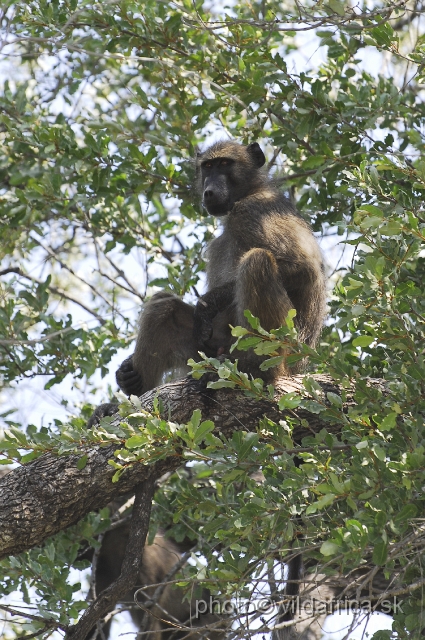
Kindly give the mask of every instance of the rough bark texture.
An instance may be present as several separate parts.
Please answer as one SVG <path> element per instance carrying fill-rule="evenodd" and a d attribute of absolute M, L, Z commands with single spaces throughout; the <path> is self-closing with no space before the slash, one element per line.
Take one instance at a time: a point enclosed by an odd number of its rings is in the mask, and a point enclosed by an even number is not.
<path fill-rule="evenodd" d="M 113 456 L 115 446 L 102 448 L 98 447 L 89 451 L 86 466 L 81 470 L 77 469 L 78 455 L 57 456 L 50 453 L 12 471 L 0 480 L 0 558 L 23 551 L 41 544 L 46 538 L 76 523 L 90 511 L 104 507 L 113 499 L 130 491 L 149 478 L 155 480 L 167 471 L 175 470 L 182 463 L 179 456 L 172 456 L 151 466 L 137 465 L 123 475 L 115 485 L 110 481 L 115 470 L 107 463 Z M 186 379 L 173 382 L 147 393 L 142 397 L 143 405 L 148 409 L 152 408 L 153 400 L 157 392 L 162 400 L 166 416 L 179 423 L 188 422 L 195 409 L 201 409 L 203 418 L 214 420 L 217 430 L 228 436 L 236 429 L 252 430 L 256 428 L 259 419 L 266 414 L 270 419 L 277 421 L 285 417 L 285 412 L 279 411 L 277 403 L 268 401 L 260 402 L 248 398 L 242 393 L 227 389 L 214 391 L 206 390 L 202 382 Z M 317 414 L 312 414 L 298 411 L 298 416 L 307 420 L 309 426 L 298 428 L 293 436 L 298 443 L 304 436 L 317 432 L 325 426 L 330 432 L 339 433 L 340 425 L 324 423 Z M 276 399 L 285 393 L 302 389 L 302 375 L 291 378 L 282 378 L 276 384 Z M 339 393 L 339 387 L 328 376 L 314 375 L 325 392 Z"/>

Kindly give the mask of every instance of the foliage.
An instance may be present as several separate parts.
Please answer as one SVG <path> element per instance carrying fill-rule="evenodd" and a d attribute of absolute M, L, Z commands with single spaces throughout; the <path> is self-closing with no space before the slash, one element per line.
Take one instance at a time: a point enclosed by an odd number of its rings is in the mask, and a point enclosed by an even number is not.
<path fill-rule="evenodd" d="M 203 214 L 192 189 L 193 169 L 190 159 L 208 136 L 232 136 L 243 142 L 258 140 L 265 149 L 276 177 L 324 241 L 337 233 L 353 252 L 352 266 L 334 270 L 330 317 L 317 353 L 309 353 L 311 369 L 328 373 L 342 385 L 342 395 L 323 396 L 311 378 L 305 379 L 306 394 L 281 398 L 282 409 L 301 406 L 343 426 L 339 440 L 325 431 L 305 439 L 299 452 L 291 437 L 296 420 L 276 425 L 263 418 L 256 434 L 238 431 L 229 439 L 211 434 L 212 426 L 196 414 L 189 425 L 174 425 L 124 404 L 123 415 L 134 414 L 116 433 L 108 420 L 85 438 L 87 445 L 117 438 L 122 444 L 117 460 L 117 480 L 124 465 L 141 458 L 148 462 L 178 450 L 195 464 L 174 474 L 156 495 L 152 526 L 170 528 L 176 539 L 191 538 L 197 541 L 197 564 L 186 566 L 186 579 L 206 579 L 213 592 L 256 599 L 274 564 L 301 547 L 328 572 L 349 572 L 367 558 L 371 569 L 400 572 L 402 612 L 396 612 L 394 626 L 399 638 L 418 638 L 425 619 L 421 588 L 424 547 L 422 522 L 425 450 L 424 433 L 425 212 L 424 107 L 425 28 L 415 3 L 376 1 L 356 10 L 341 0 L 314 3 L 238 2 L 217 6 L 182 0 L 112 0 L 100 3 L 83 0 L 33 0 L 4 6 L 1 13 L 3 82 L 0 92 L 0 261 L 0 366 L 5 398 L 13 381 L 47 376 L 47 389 L 66 379 L 79 380 L 93 394 L 99 387 L 92 374 L 99 368 L 104 376 L 113 354 L 133 341 L 139 304 L 159 286 L 192 300 L 202 286 L 203 246 L 215 231 L 214 221 Z M 19 589 L 41 619 L 25 618 L 25 629 L 43 639 L 76 617 L 82 605 L 68 567 L 80 567 L 75 542 L 98 534 L 109 518 L 91 516 L 75 531 L 62 533 L 40 549 L 1 564 L 6 593 Z M 47 450 L 70 451 L 79 443 L 90 408 L 76 386 L 72 392 L 83 417 L 58 420 L 49 429 L 17 424 L 9 414 L 0 463 L 25 462 Z M 249 335 L 236 328 L 239 342 L 276 358 L 282 340 L 296 359 L 307 352 L 296 341 L 290 317 L 287 326 L 268 335 L 253 320 Z M 233 364 L 203 360 L 194 370 L 220 369 L 218 386 L 242 387 L 250 396 L 271 394 L 260 381 L 249 381 Z M 380 74 L 370 68 L 369 59 L 388 65 Z M 386 380 L 385 389 L 368 384 L 370 377 Z M 261 468 L 266 481 L 256 483 L 251 474 Z M 10 623 L 6 637 L 14 637 L 20 630 Z M 347 412 L 341 406 L 354 393 Z M 66 551 L 66 535 L 74 541 Z"/>

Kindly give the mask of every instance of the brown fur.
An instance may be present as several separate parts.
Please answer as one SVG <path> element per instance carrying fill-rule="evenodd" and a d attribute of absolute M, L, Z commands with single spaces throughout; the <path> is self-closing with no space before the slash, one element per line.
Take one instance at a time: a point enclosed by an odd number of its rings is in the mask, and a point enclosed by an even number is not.
<path fill-rule="evenodd" d="M 325 314 L 325 281 L 320 250 L 308 224 L 298 215 L 287 198 L 277 189 L 262 168 L 265 158 L 257 143 L 245 146 L 232 142 L 218 142 L 196 158 L 196 182 L 205 207 L 211 214 L 222 218 L 224 232 L 211 242 L 207 250 L 207 274 L 208 290 L 194 308 L 172 295 L 163 292 L 154 295 L 144 308 L 134 355 L 125 361 L 117 373 L 117 381 L 125 393 L 139 395 L 160 384 L 165 370 L 184 368 L 189 358 L 198 359 L 198 350 L 212 356 L 228 353 L 232 342 L 229 324 L 249 327 L 243 313 L 248 308 L 266 330 L 279 327 L 284 322 L 289 310 L 294 307 L 297 312 L 295 322 L 301 340 L 314 347 L 320 334 Z M 271 380 L 281 375 L 298 372 L 301 366 L 289 368 L 283 364 L 265 373 L 258 370 L 262 359 L 249 352 L 238 352 L 240 370 Z"/>
<path fill-rule="evenodd" d="M 153 544 L 145 546 L 138 584 L 127 594 L 122 603 L 130 606 L 130 613 L 133 621 L 138 628 L 143 624 L 145 633 L 140 636 L 152 640 L 197 640 L 202 637 L 212 640 L 222 640 L 225 636 L 226 623 L 224 618 L 212 613 L 207 613 L 195 619 L 195 598 L 184 599 L 184 590 L 169 583 L 160 595 L 157 602 L 147 609 L 147 613 L 135 604 L 134 596 L 139 587 L 147 587 L 137 594 L 137 600 L 142 606 L 153 597 L 157 588 L 172 571 L 181 558 L 180 551 L 172 541 L 159 534 L 154 537 Z M 96 593 L 98 594 L 110 585 L 120 574 L 129 532 L 129 522 L 106 533 L 103 540 L 97 563 L 96 582 Z M 221 630 L 211 630 L 204 637 L 199 628 L 208 625 L 216 625 L 221 620 Z M 210 592 L 203 588 L 200 598 L 209 603 Z M 103 629 L 104 636 L 108 637 L 111 624 L 106 624 Z M 178 622 L 190 629 L 178 629 Z M 171 582 L 176 579 L 175 575 L 170 578 Z M 147 625 L 144 618 L 148 616 Z"/>

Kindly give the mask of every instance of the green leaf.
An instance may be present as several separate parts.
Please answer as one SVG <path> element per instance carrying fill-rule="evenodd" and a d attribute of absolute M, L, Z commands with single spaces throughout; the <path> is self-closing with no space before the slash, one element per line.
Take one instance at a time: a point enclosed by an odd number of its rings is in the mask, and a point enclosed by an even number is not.
<path fill-rule="evenodd" d="M 382 566 L 385 564 L 388 554 L 388 547 L 387 543 L 381 540 L 375 544 L 373 552 L 372 560 L 375 565 Z"/>
<path fill-rule="evenodd" d="M 21 464 L 25 464 L 37 458 L 38 456 L 38 454 L 36 452 L 32 451 L 26 454 L 21 457 L 20 462 Z"/>
<path fill-rule="evenodd" d="M 332 493 L 327 493 L 317 501 L 307 507 L 306 511 L 306 515 L 314 513 L 318 510 L 323 509 L 333 503 L 336 497 L 336 495 Z"/>
<path fill-rule="evenodd" d="M 281 342 L 277 340 L 273 340 L 271 341 L 263 341 L 255 347 L 254 351 L 258 355 L 268 355 L 272 353 L 277 351 L 281 346 Z"/>
<path fill-rule="evenodd" d="M 343 406 L 342 400 L 340 396 L 331 392 L 327 392 L 327 394 L 326 395 L 331 404 L 340 408 Z"/>
<path fill-rule="evenodd" d="M 386 450 L 381 447 L 377 445 L 373 445 L 373 450 L 376 456 L 379 460 L 384 461 L 386 460 Z"/>
<path fill-rule="evenodd" d="M 260 369 L 261 371 L 265 371 L 273 367 L 279 366 L 284 360 L 284 356 L 276 356 L 271 358 L 270 358 L 263 361 L 260 365 Z"/>
<path fill-rule="evenodd" d="M 372 640 L 390 640 L 393 636 L 393 632 L 390 630 L 377 630 L 379 631 L 375 631 L 371 639 Z"/>
<path fill-rule="evenodd" d="M 364 218 L 359 222 L 359 223 L 363 231 L 364 230 L 379 228 L 382 223 L 382 218 L 380 218 L 376 216 L 369 216 Z"/>
<path fill-rule="evenodd" d="M 296 317 L 297 313 L 295 308 L 290 308 L 287 314 L 286 321 L 286 323 L 287 327 L 291 329 L 294 328 L 294 318 Z"/>
<path fill-rule="evenodd" d="M 77 462 L 77 469 L 80 470 L 81 470 L 86 466 L 88 458 L 87 454 L 86 454 L 79 458 L 79 459 Z"/>
<path fill-rule="evenodd" d="M 341 483 L 335 473 L 330 472 L 329 476 L 332 482 L 332 484 L 335 489 L 338 493 L 344 493 L 345 491 L 345 487 L 343 483 Z"/>
<path fill-rule="evenodd" d="M 203 421 L 196 430 L 195 432 L 194 439 L 195 444 L 198 444 L 204 440 L 207 434 L 213 431 L 215 426 L 213 421 L 208 420 L 207 421 Z"/>
<path fill-rule="evenodd" d="M 379 423 L 379 427 L 381 431 L 388 431 L 393 429 L 396 425 L 397 415 L 399 415 L 395 412 L 391 412 L 385 416 L 383 420 Z"/>
<path fill-rule="evenodd" d="M 390 220 L 380 228 L 381 234 L 387 236 L 395 236 L 400 235 L 400 234 L 402 230 L 402 226 L 399 222 Z"/>
<path fill-rule="evenodd" d="M 357 305 L 353 305 L 351 309 L 351 313 L 353 317 L 358 317 L 362 315 L 366 312 L 366 308 L 364 305 L 358 304 Z"/>
<path fill-rule="evenodd" d="M 295 392 L 291 392 L 280 397 L 278 402 L 279 410 L 289 409 L 293 409 L 300 405 L 301 397 L 296 394 Z"/>
<path fill-rule="evenodd" d="M 317 504 L 317 509 L 322 509 L 329 505 L 335 500 L 336 496 L 335 494 L 331 493 L 327 493 L 321 498 L 317 501 L 316 506 Z"/>
<path fill-rule="evenodd" d="M 334 555 L 341 552 L 341 547 L 335 543 L 331 541 L 326 541 L 321 545 L 320 549 L 320 553 L 325 556 L 329 556 Z"/>
<path fill-rule="evenodd" d="M 194 431 L 195 432 L 198 428 L 199 427 L 202 416 L 202 412 L 198 409 L 194 410 L 194 411 L 190 420 L 191 425 L 192 424 Z"/>
<path fill-rule="evenodd" d="M 328 159 L 324 156 L 319 156 L 311 156 L 304 161 L 302 165 L 303 169 L 309 169 L 316 168 L 323 165 L 326 161 Z M 336 0 L 332 0 L 330 1 L 334 1 Z"/>
<path fill-rule="evenodd" d="M 365 449 L 369 447 L 369 442 L 366 440 L 362 440 L 356 444 L 356 448 L 359 450 Z"/>
<path fill-rule="evenodd" d="M 398 39 L 397 38 L 389 22 L 385 22 L 378 26 L 371 29 L 371 33 L 374 38 L 379 45 L 390 46 L 394 40 Z"/>
<path fill-rule="evenodd" d="M 340 16 L 344 16 L 345 14 L 345 6 L 343 1 L 341 0 L 328 0 L 327 5 L 332 11 L 336 13 Z"/>
<path fill-rule="evenodd" d="M 253 329 L 258 330 L 260 326 L 259 319 L 252 315 L 250 311 L 245 309 L 244 314 L 244 315 L 247 319 L 250 325 Z"/>
<path fill-rule="evenodd" d="M 229 380 L 221 379 L 217 381 L 212 381 L 207 383 L 207 388 L 213 389 L 230 388 L 235 388 L 236 384 L 235 382 Z"/>
<path fill-rule="evenodd" d="M 136 435 L 131 437 L 125 441 L 125 445 L 127 449 L 133 449 L 143 447 L 148 441 L 147 437 L 144 435 Z"/>
<path fill-rule="evenodd" d="M 248 330 L 246 328 L 238 326 L 234 327 L 233 326 L 231 332 L 232 336 L 239 337 L 247 334 L 248 332 Z"/>
<path fill-rule="evenodd" d="M 409 522 L 411 519 L 416 517 L 418 510 L 415 504 L 406 504 L 402 509 L 397 515 L 393 517 L 394 523 L 398 525 L 400 524 Z"/>
<path fill-rule="evenodd" d="M 247 350 L 254 347 L 260 343 L 262 342 L 262 338 L 253 336 L 249 336 L 249 337 L 239 340 L 237 347 L 238 350 Z"/>
<path fill-rule="evenodd" d="M 24 445 L 24 446 L 28 445 L 28 441 L 26 435 L 22 432 L 14 427 L 11 427 L 10 430 L 6 431 L 6 435 L 10 435 L 10 436 L 18 441 L 20 445 Z"/>
<path fill-rule="evenodd" d="M 112 482 L 114 483 L 118 482 L 120 478 L 124 471 L 124 469 L 119 469 L 113 474 L 112 478 Z"/>
<path fill-rule="evenodd" d="M 354 215 L 357 216 L 364 216 L 370 214 L 377 217 L 383 219 L 384 215 L 383 211 L 378 207 L 374 205 L 364 204 L 361 208 L 357 209 Z"/>
<path fill-rule="evenodd" d="M 359 336 L 355 338 L 352 342 L 353 346 L 358 347 L 366 347 L 373 343 L 375 339 L 375 338 L 371 336 L 370 336 L 362 335 L 364 336 Z"/>
<path fill-rule="evenodd" d="M 253 447 L 257 445 L 259 439 L 257 433 L 245 433 L 242 443 L 237 450 L 237 454 L 240 461 L 244 460 L 248 455 L 251 451 Z"/>

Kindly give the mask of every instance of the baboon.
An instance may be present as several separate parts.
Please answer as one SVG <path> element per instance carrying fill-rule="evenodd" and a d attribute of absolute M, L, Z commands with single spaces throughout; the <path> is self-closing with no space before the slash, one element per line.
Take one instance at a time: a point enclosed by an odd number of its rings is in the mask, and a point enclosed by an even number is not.
<path fill-rule="evenodd" d="M 163 292 L 155 294 L 144 308 L 134 354 L 125 360 L 116 373 L 118 385 L 127 394 L 140 395 L 161 383 L 164 372 L 185 366 L 189 358 L 199 359 L 199 350 L 213 357 L 229 352 L 232 341 L 229 325 L 249 326 L 243 313 L 247 308 L 258 319 L 265 330 L 281 327 L 291 307 L 296 309 L 295 323 L 301 340 L 311 346 L 315 345 L 321 330 L 325 313 L 325 279 L 320 250 L 308 224 L 299 216 L 290 202 L 277 188 L 264 170 L 265 156 L 257 142 L 246 146 L 226 141 L 214 144 L 196 157 L 196 185 L 208 214 L 221 218 L 223 225 L 222 234 L 211 242 L 207 250 L 207 291 L 198 301 L 195 307 L 185 303 L 174 295 Z M 297 373 L 300 369 L 300 363 L 290 368 L 284 363 L 263 373 L 259 368 L 262 359 L 251 352 L 238 352 L 240 370 L 270 381 L 282 374 Z"/>
<path fill-rule="evenodd" d="M 158 533 L 152 543 L 145 546 L 138 584 L 130 590 L 122 603 L 130 605 L 130 612 L 133 622 L 140 629 L 143 624 L 143 631 L 139 632 L 138 638 L 148 638 L 154 640 L 197 640 L 202 637 L 211 640 L 224 640 L 226 624 L 225 618 L 212 612 L 208 612 L 196 618 L 195 598 L 184 599 L 184 590 L 169 583 L 154 596 L 157 589 L 181 560 L 181 552 L 174 542 Z M 128 521 L 107 532 L 104 537 L 97 561 L 96 580 L 96 594 L 100 593 L 119 577 L 129 533 L 129 522 Z M 210 603 L 210 592 L 204 588 L 199 598 Z M 102 626 L 102 637 L 109 637 L 110 622 Z M 204 636 L 200 628 L 209 625 L 214 625 Z M 136 600 L 141 606 L 136 606 L 134 597 L 137 590 Z M 171 574 L 170 583 L 177 577 Z M 93 630 L 87 640 L 93 636 Z M 190 628 L 183 629 L 183 625 Z"/>

